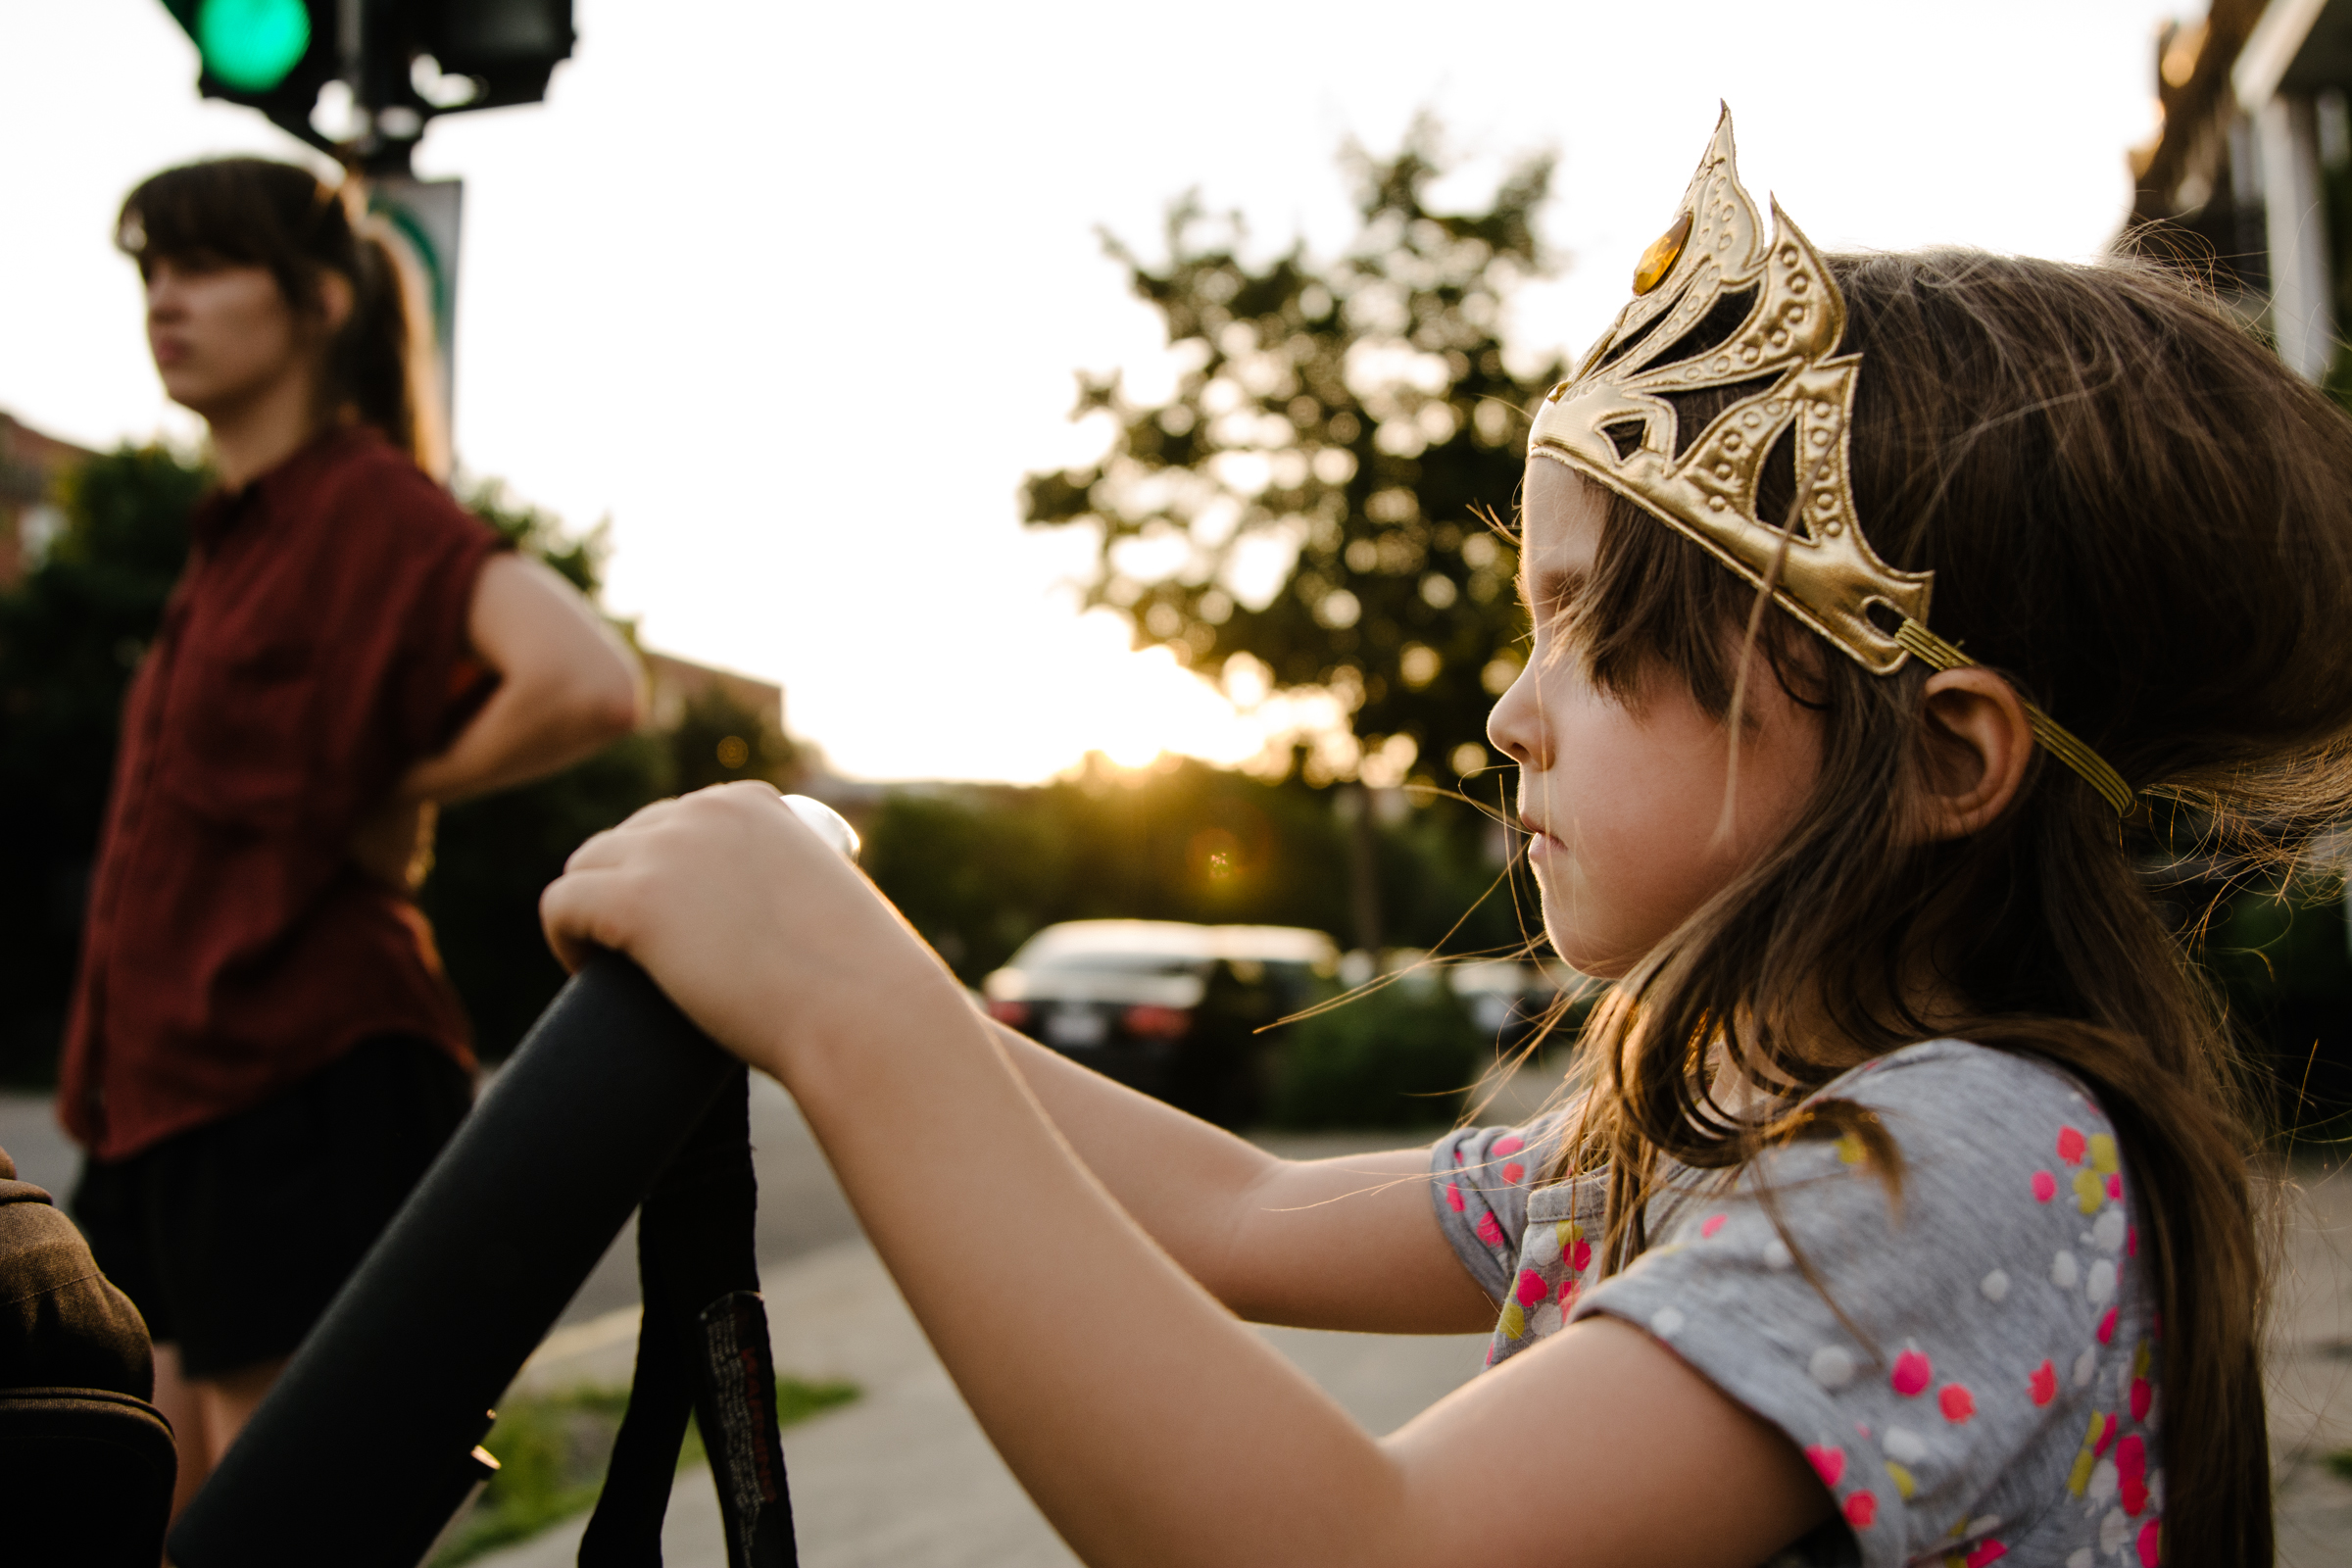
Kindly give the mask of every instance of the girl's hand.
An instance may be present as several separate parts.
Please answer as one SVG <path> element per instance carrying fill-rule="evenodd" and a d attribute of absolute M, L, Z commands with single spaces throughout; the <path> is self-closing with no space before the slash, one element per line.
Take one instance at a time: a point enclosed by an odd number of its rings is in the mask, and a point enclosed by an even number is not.
<path fill-rule="evenodd" d="M 744 781 L 655 804 L 582 845 L 541 898 L 543 927 L 560 960 L 575 970 L 596 948 L 617 951 L 636 960 L 694 1021 L 727 1050 L 782 1078 L 794 1050 L 843 1038 L 852 1031 L 889 1033 L 895 1009 L 955 985 L 935 957 L 864 878 L 797 818 L 769 786 Z"/>

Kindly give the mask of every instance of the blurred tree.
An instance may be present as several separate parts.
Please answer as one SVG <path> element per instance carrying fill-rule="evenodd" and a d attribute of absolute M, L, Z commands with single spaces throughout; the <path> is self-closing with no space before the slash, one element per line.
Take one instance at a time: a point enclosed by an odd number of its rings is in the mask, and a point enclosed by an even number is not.
<path fill-rule="evenodd" d="M 1035 787 L 974 786 L 891 792 L 863 824 L 863 868 L 967 983 L 976 983 L 1040 927 L 1061 919 L 1111 917 L 1301 925 L 1352 941 L 1348 863 L 1351 828 L 1330 809 L 1329 795 L 1295 776 L 1273 783 L 1187 760 L 1141 774 L 1122 774 L 1096 760 L 1081 776 Z M 1507 890 L 1481 901 L 1499 870 L 1479 835 L 1485 823 L 1463 807 L 1445 803 L 1375 823 L 1376 870 L 1399 942 L 1433 946 L 1478 906 L 1446 950 L 1456 953 L 1516 947 L 1522 935 Z"/>
<path fill-rule="evenodd" d="M 441 813 L 433 865 L 418 900 L 435 929 L 445 966 L 466 1004 L 480 1054 L 495 1059 L 512 1051 L 565 978 L 547 947 L 538 921 L 538 898 L 578 844 L 669 791 L 671 765 L 663 736 L 642 733 L 629 736 L 580 764 L 535 784 L 453 806 Z"/>
<path fill-rule="evenodd" d="M 717 784 L 756 777 L 780 789 L 787 788 L 795 774 L 799 753 L 789 738 L 768 726 L 765 717 L 730 698 L 723 689 L 713 687 L 690 698 L 666 737 L 671 765 L 670 793 L 681 794 Z"/>
<path fill-rule="evenodd" d="M 9 830 L 0 836 L 0 1081 L 46 1083 L 52 1074 L 77 956 L 83 905 L 109 788 L 122 700 L 187 555 L 187 515 L 211 478 L 206 466 L 159 446 L 125 447 L 94 459 L 70 475 L 59 498 L 67 520 L 41 562 L 0 599 L 0 808 Z"/>
<path fill-rule="evenodd" d="M 1298 245 L 1260 268 L 1246 261 L 1240 216 L 1212 224 L 1192 196 L 1169 209 L 1164 266 L 1152 267 L 1107 236 L 1137 294 L 1158 311 L 1184 368 L 1171 401 L 1150 408 L 1127 397 L 1119 373 L 1082 374 L 1075 417 L 1106 412 L 1118 428 L 1107 455 L 1095 466 L 1027 476 L 1023 515 L 1032 525 L 1095 524 L 1102 547 L 1086 600 L 1129 614 L 1139 643 L 1166 644 L 1196 669 L 1216 676 L 1240 654 L 1264 665 L 1274 688 L 1325 687 L 1350 711 L 1354 737 L 1396 776 L 1413 763 L 1445 782 L 1485 762 L 1484 714 L 1519 666 L 1524 623 L 1510 591 L 1516 554 L 1480 516 L 1508 511 L 1520 480 L 1526 409 L 1566 371 L 1557 361 L 1515 375 L 1497 334 L 1513 287 L 1551 265 L 1532 225 L 1553 172 L 1549 155 L 1528 157 L 1506 174 L 1484 213 L 1432 212 L 1428 188 L 1444 171 L 1436 123 L 1424 116 L 1387 161 L 1350 146 L 1343 158 L 1355 179 L 1362 229 L 1344 257 L 1322 266 Z M 1313 752 L 1304 760 L 1310 775 L 1353 776 L 1353 761 Z"/>
<path fill-rule="evenodd" d="M 604 520 L 582 533 L 571 533 L 556 515 L 516 498 L 503 481 L 477 476 L 460 476 L 455 484 L 461 504 L 522 552 L 539 558 L 593 602 L 600 600 L 604 568 L 610 550 L 609 522 Z"/>
<path fill-rule="evenodd" d="M 1273 1060 L 1266 1118 L 1272 1125 L 1303 1129 L 1355 1128 L 1444 1128 L 1457 1120 L 1467 1090 L 1493 1060 L 1495 1045 L 1446 986 L 1408 979 L 1312 1015 L 1296 1024 Z"/>
<path fill-rule="evenodd" d="M 2347 943 L 2344 891 L 2331 877 L 2283 884 L 2258 883 L 2227 892 L 2197 955 L 2208 974 L 2220 984 L 2238 1036 L 2245 1043 L 2276 1125 L 2308 1144 L 2339 1144 L 2352 1123 L 2352 944 Z M 2208 885 L 2194 888 L 2198 905 L 2215 889 Z"/>

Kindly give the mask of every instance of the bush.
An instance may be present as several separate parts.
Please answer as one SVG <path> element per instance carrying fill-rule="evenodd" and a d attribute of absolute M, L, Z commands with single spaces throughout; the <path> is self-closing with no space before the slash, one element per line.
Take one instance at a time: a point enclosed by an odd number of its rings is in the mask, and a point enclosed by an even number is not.
<path fill-rule="evenodd" d="M 1461 1004 L 1443 986 L 1402 981 L 1342 1003 L 1294 1025 L 1275 1053 L 1267 1118 L 1272 1125 L 1294 1129 L 1422 1128 L 1451 1124 L 1491 1055 L 1494 1042 L 1482 1035 Z"/>

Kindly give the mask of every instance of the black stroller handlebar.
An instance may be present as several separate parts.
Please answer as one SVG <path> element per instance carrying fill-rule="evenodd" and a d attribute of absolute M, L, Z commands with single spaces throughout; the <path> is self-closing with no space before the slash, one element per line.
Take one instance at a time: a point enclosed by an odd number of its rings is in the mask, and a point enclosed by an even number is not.
<path fill-rule="evenodd" d="M 183 1568 L 291 1568 L 332 1561 L 353 1568 L 415 1568 L 488 1470 L 473 1454 L 491 1423 L 490 1411 L 619 1231 L 742 1072 L 630 961 L 600 954 L 564 985 L 340 1294 L 170 1536 L 170 1556 Z M 857 835 L 821 804 L 787 796 L 795 812 L 845 854 L 856 855 Z"/>

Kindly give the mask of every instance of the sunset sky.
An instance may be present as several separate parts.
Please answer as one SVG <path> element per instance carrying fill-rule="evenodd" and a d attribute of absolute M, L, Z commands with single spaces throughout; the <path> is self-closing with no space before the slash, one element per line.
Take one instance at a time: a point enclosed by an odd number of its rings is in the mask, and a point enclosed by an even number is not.
<path fill-rule="evenodd" d="M 1021 530 L 1015 493 L 1024 470 L 1091 458 L 1104 431 L 1067 422 L 1074 368 L 1123 366 L 1145 390 L 1165 376 L 1154 315 L 1129 297 L 1095 234 L 1102 224 L 1152 251 L 1164 203 L 1187 188 L 1245 213 L 1268 252 L 1301 234 L 1328 254 L 1350 233 L 1336 150 L 1348 135 L 1387 151 L 1418 108 L 1437 111 L 1464 159 L 1448 189 L 1477 204 L 1513 154 L 1550 146 L 1562 159 L 1545 231 L 1568 265 L 1520 300 L 1510 335 L 1530 355 L 1590 340 L 1623 300 L 1630 264 L 1670 215 L 1725 98 L 1737 111 L 1743 173 L 1828 246 L 1961 243 L 2085 259 L 2111 238 L 2131 196 L 2125 151 L 2154 131 L 2154 39 L 2163 0 L 1808 4 L 1293 4 L 890 6 L 578 0 L 579 46 L 543 106 L 440 120 L 421 145 L 419 172 L 467 179 L 455 411 L 460 461 L 581 526 L 612 518 L 611 601 L 657 647 L 783 682 L 792 725 L 855 776 L 1039 779 L 1099 748 L 1137 764 L 1163 749 L 1233 761 L 1255 751 L 1276 715 L 1245 712 L 1159 654 L 1130 654 L 1122 622 L 1073 608 L 1092 541 Z M 253 113 L 194 98 L 195 51 L 156 0 L 0 3 L 0 142 L 11 149 L 0 255 L 0 410 L 85 444 L 200 432 L 163 400 L 144 353 L 136 274 L 110 247 L 111 215 L 125 188 L 156 168 L 216 152 L 299 150 Z"/>

